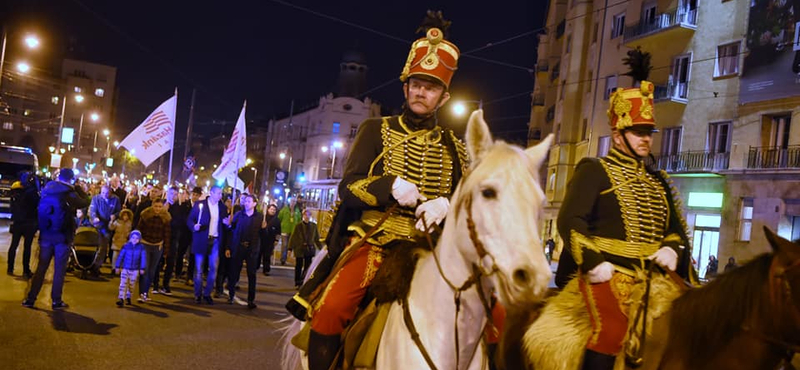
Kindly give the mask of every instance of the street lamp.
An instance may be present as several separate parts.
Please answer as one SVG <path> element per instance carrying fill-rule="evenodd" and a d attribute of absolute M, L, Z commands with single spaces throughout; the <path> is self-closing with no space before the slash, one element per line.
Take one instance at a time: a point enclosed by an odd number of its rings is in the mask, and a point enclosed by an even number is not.
<path fill-rule="evenodd" d="M 64 95 L 62 101 L 62 107 L 60 120 L 58 133 L 57 144 L 57 149 L 61 150 L 61 137 L 64 125 L 65 113 L 66 106 L 67 100 L 67 95 Z M 82 95 L 76 95 L 75 98 L 77 103 L 82 103 L 83 99 Z"/>
<path fill-rule="evenodd" d="M 25 38 L 24 40 L 29 49 L 37 49 L 40 44 L 40 42 L 38 38 L 34 35 L 30 34 L 28 34 Z"/>
<path fill-rule="evenodd" d="M 8 34 L 4 26 L 3 31 L 2 45 L 0 48 L 0 77 L 2 76 L 3 72 L 6 51 L 7 45 Z M 30 49 L 37 49 L 40 43 L 38 38 L 32 34 L 28 34 L 24 39 L 26 46 Z M 2 82 L 2 78 L 0 78 L 0 85 Z"/>
<path fill-rule="evenodd" d="M 478 105 L 478 109 L 482 109 L 482 100 L 463 100 L 461 101 L 456 101 L 453 106 L 452 110 L 455 115 L 458 116 L 463 116 L 467 111 L 466 103 L 477 103 Z"/>
<path fill-rule="evenodd" d="M 28 73 L 30 70 L 30 65 L 25 62 L 19 62 L 16 66 L 18 71 L 22 73 Z"/>

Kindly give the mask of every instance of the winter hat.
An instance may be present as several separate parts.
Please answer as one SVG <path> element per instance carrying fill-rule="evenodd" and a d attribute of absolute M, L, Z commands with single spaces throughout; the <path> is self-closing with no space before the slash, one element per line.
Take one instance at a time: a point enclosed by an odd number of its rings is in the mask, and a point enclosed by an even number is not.
<path fill-rule="evenodd" d="M 132 230 L 129 235 L 129 239 L 134 235 L 138 236 L 141 240 L 141 232 L 138 230 Z"/>

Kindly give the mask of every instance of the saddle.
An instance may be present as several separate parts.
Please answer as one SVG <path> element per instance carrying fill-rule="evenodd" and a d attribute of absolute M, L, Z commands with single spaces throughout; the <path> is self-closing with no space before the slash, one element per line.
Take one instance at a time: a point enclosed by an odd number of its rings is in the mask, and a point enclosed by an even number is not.
<path fill-rule="evenodd" d="M 355 317 L 342 334 L 342 345 L 333 364 L 341 364 L 341 369 L 368 368 L 374 368 L 379 344 L 391 305 L 407 297 L 409 292 L 413 272 L 423 249 L 430 249 L 423 245 L 412 246 L 402 245 L 387 250 L 387 254 L 370 287 Z M 308 339 L 310 328 L 310 322 L 306 321 L 302 329 L 291 341 L 294 346 L 308 352 Z"/>
<path fill-rule="evenodd" d="M 531 365 L 538 370 L 574 370 L 580 367 L 587 342 L 592 332 L 592 326 L 589 317 L 586 313 L 586 307 L 578 287 L 578 280 L 573 278 L 559 294 L 550 298 L 538 318 L 528 329 L 523 338 L 523 350 Z M 653 322 L 668 313 L 672 301 L 682 294 L 685 288 L 676 284 L 672 277 L 655 273 L 651 280 L 647 318 L 647 337 L 653 334 Z M 637 312 L 643 304 L 646 288 L 645 271 L 639 271 L 636 281 L 627 300 L 622 304 L 627 307 L 627 314 L 630 326 L 625 341 L 625 349 L 618 355 L 614 370 L 625 370 L 625 354 L 634 352 L 638 349 L 642 323 L 634 320 Z M 654 343 L 648 341 L 649 346 Z"/>

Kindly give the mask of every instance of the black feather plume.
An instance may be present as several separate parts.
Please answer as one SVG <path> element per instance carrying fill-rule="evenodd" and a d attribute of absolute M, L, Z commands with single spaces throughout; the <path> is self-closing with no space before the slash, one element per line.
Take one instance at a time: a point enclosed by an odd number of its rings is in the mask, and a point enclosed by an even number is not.
<path fill-rule="evenodd" d="M 626 58 L 623 58 L 623 63 L 629 67 L 629 71 L 623 75 L 629 76 L 633 78 L 635 84 L 642 81 L 647 80 L 652 69 L 651 60 L 651 54 L 641 50 L 641 47 L 637 46 L 636 48 L 628 51 Z"/>
<path fill-rule="evenodd" d="M 426 16 L 419 27 L 416 31 L 418 33 L 425 34 L 431 28 L 437 28 L 441 30 L 444 34 L 446 39 L 448 35 L 448 29 L 452 22 L 444 19 L 441 11 L 428 10 Z"/>

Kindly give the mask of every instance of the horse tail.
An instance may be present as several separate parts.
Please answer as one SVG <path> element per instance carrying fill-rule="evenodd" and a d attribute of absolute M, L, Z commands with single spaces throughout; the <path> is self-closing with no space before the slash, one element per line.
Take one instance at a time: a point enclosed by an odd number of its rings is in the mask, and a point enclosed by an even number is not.
<path fill-rule="evenodd" d="M 308 280 L 313 272 L 327 255 L 328 253 L 328 248 L 324 248 L 317 252 L 310 265 L 306 270 L 306 273 L 304 277 L 304 282 Z"/>
<path fill-rule="evenodd" d="M 296 319 L 292 316 L 287 316 L 286 318 L 282 319 L 277 322 L 281 336 L 278 342 L 281 349 L 281 369 L 286 370 L 300 370 L 304 369 L 302 360 L 303 360 L 304 355 L 302 351 L 291 343 L 292 338 L 299 333 L 304 323 L 301 321 Z"/>
<path fill-rule="evenodd" d="M 286 370 L 300 370 L 304 369 L 303 362 L 304 355 L 302 350 L 294 346 L 291 341 L 300 331 L 304 324 L 302 321 L 298 320 L 291 315 L 277 322 L 281 336 L 278 343 L 281 347 L 281 369 Z M 306 281 L 310 278 L 311 274 L 317 267 L 327 254 L 327 248 L 324 248 L 314 257 L 311 264 L 307 269 L 304 281 Z"/>

